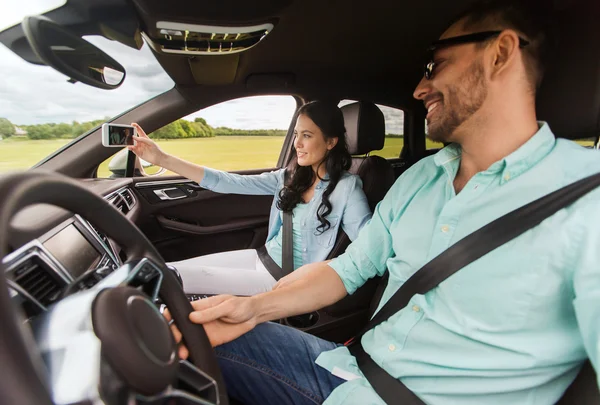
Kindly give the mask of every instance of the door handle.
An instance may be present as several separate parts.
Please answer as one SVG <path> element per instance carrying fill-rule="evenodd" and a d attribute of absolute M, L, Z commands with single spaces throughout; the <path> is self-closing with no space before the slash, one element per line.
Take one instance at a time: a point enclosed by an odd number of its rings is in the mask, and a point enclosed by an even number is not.
<path fill-rule="evenodd" d="M 157 190 L 153 190 L 156 196 L 160 198 L 161 200 L 166 201 L 176 200 L 188 197 L 188 195 L 178 187 L 173 187 L 169 188 L 161 189 Z"/>

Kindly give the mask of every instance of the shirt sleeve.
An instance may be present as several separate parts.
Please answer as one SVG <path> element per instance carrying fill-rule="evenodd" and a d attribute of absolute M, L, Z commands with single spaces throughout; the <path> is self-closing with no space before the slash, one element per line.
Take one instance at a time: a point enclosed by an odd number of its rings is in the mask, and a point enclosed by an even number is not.
<path fill-rule="evenodd" d="M 600 370 L 600 212 L 592 207 L 586 213 L 579 218 L 578 225 L 583 231 L 576 233 L 572 239 L 573 249 L 577 254 L 574 267 L 573 280 L 574 299 L 573 303 L 575 312 L 585 349 L 596 371 Z M 595 200 L 592 206 L 598 207 L 600 200 Z M 600 379 L 597 382 L 600 387 Z"/>
<path fill-rule="evenodd" d="M 275 195 L 278 191 L 280 187 L 280 179 L 282 179 L 284 169 L 263 173 L 259 175 L 242 175 L 206 168 L 204 168 L 204 176 L 199 185 L 204 188 L 219 193 L 253 195 Z"/>
<path fill-rule="evenodd" d="M 397 195 L 401 195 L 402 182 L 397 180 L 384 198 L 376 207 L 371 220 L 361 229 L 357 238 L 350 244 L 345 253 L 328 264 L 337 272 L 349 294 L 353 293 L 369 279 L 377 275 L 383 275 L 387 267 L 387 260 L 394 256 L 394 252 L 390 227 L 395 216 L 394 208 Z"/>
<path fill-rule="evenodd" d="M 349 179 L 351 183 L 349 194 L 343 213 L 342 220 L 342 228 L 352 242 L 358 237 L 359 232 L 370 219 L 371 219 L 372 215 L 367 198 L 362 188 L 362 180 L 357 176 L 353 176 Z"/>

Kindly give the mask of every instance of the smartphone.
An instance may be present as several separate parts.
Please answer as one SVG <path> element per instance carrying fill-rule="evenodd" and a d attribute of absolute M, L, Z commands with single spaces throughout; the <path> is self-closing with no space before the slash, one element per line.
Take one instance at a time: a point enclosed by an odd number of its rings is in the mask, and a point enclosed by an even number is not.
<path fill-rule="evenodd" d="M 134 144 L 134 136 L 137 136 L 136 128 L 130 125 L 112 124 L 106 123 L 102 125 L 102 142 L 103 146 L 108 147 L 121 147 Z"/>

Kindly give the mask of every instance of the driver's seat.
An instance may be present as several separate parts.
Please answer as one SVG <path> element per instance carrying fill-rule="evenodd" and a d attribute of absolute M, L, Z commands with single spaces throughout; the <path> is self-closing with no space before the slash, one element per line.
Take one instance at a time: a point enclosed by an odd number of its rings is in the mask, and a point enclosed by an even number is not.
<path fill-rule="evenodd" d="M 556 20 L 553 26 L 555 43 L 542 86 L 539 91 L 537 99 L 538 119 L 548 122 L 552 130 L 557 136 L 570 139 L 597 137 L 600 133 L 600 49 L 593 46 L 597 41 L 585 40 L 589 38 L 600 39 L 600 1 L 573 1 L 570 8 L 556 13 Z M 575 380 L 557 404 L 563 405 L 600 405 L 600 395 L 596 374 L 588 359 Z"/>

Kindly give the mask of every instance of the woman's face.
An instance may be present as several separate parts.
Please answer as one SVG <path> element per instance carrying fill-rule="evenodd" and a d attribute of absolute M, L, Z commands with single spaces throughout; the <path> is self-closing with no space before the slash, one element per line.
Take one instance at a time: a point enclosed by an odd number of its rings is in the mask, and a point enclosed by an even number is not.
<path fill-rule="evenodd" d="M 327 153 L 330 150 L 337 144 L 338 138 L 332 138 L 326 139 L 321 130 L 307 115 L 302 114 L 297 119 L 294 131 L 294 145 L 296 150 L 298 163 L 301 166 L 312 166 L 315 171 L 320 163 L 324 160 Z"/>

